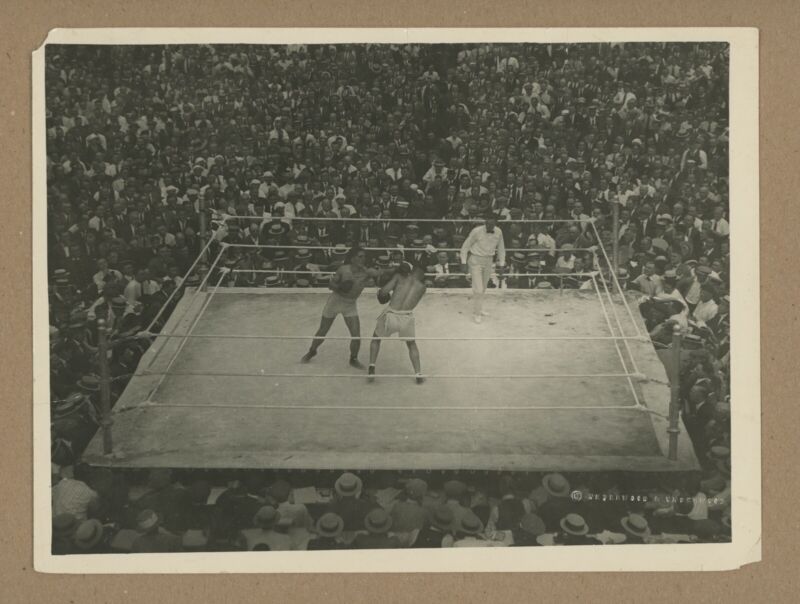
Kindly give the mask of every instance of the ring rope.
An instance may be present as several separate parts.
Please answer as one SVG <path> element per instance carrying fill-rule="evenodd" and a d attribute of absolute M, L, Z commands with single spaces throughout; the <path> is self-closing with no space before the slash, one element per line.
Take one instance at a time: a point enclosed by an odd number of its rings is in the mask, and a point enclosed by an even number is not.
<path fill-rule="evenodd" d="M 472 337 L 437 337 L 433 336 L 423 337 L 405 337 L 399 336 L 387 338 L 383 338 L 372 336 L 360 336 L 356 338 L 349 336 L 336 336 L 326 335 L 325 340 L 350 340 L 354 339 L 365 340 L 402 341 L 563 341 L 607 341 L 625 339 L 631 339 L 650 342 L 649 338 L 642 336 L 524 336 L 504 337 L 500 336 Z M 294 340 L 304 340 L 315 339 L 316 335 L 280 335 L 238 334 L 167 334 L 150 332 L 137 334 L 141 337 L 170 338 L 232 339 Z"/>
<path fill-rule="evenodd" d="M 615 284 L 619 292 L 632 324 L 638 336 L 642 334 L 631 310 L 622 288 L 618 280 L 616 267 L 612 263 L 607 254 L 594 221 L 592 221 L 591 224 L 600 250 L 606 262 L 614 284 Z"/>
<path fill-rule="evenodd" d="M 203 290 L 206 286 L 222 256 L 225 252 L 227 248 L 222 246 L 212 262 L 208 272 L 205 275 L 203 279 L 196 288 L 191 298 L 191 302 L 186 304 L 180 316 L 176 322 L 178 325 L 187 315 L 192 306 L 192 303 Z M 148 363 L 148 367 L 152 365 L 158 357 L 161 351 L 160 347 Z M 153 323 L 144 331 L 151 333 Z M 166 308 L 167 302 L 162 307 L 162 309 Z M 173 295 L 178 289 L 180 288 L 175 288 Z"/>
<path fill-rule="evenodd" d="M 228 243 L 229 247 L 257 248 L 264 249 L 292 249 L 315 250 L 332 250 L 336 249 L 335 245 L 326 246 L 320 245 L 288 245 Z M 585 251 L 596 252 L 596 247 L 588 248 L 505 248 L 505 252 L 518 252 L 539 253 L 560 252 L 565 251 L 578 252 Z M 368 251 L 399 251 L 403 252 L 424 251 L 428 249 L 424 247 L 360 247 L 361 250 Z M 436 251 L 456 252 L 461 250 L 461 248 L 438 248 L 437 246 Z M 352 248 L 349 246 L 345 246 L 346 251 Z"/>
<path fill-rule="evenodd" d="M 599 287 L 595 278 L 593 276 L 592 280 L 594 287 L 594 289 L 600 302 L 610 335 L 615 335 L 607 309 L 600 293 Z M 614 345 L 623 368 L 626 374 L 630 373 L 627 365 L 623 357 L 621 350 L 617 341 L 615 340 Z M 628 377 L 628 382 L 636 404 L 638 406 L 643 406 L 639 398 L 632 380 Z M 624 335 L 621 329 L 619 334 Z"/>
<path fill-rule="evenodd" d="M 322 217 L 300 216 L 266 216 L 238 215 L 216 212 L 212 210 L 212 220 L 219 222 L 230 220 L 290 221 L 334 221 L 367 222 L 442 223 L 450 224 L 457 223 L 465 223 L 477 225 L 484 223 L 484 219 L 442 219 L 420 218 L 382 218 L 360 217 Z M 498 220 L 499 223 L 512 222 L 516 224 L 537 223 L 547 224 L 554 223 L 594 223 L 594 218 L 590 217 L 585 219 L 538 219 Z"/>
<path fill-rule="evenodd" d="M 161 386 L 169 373 L 170 369 L 179 356 L 188 339 L 184 338 L 179 344 L 176 350 L 172 356 L 161 378 L 155 386 L 149 393 L 148 398 L 152 398 Z M 225 276 L 224 271 L 220 276 L 214 288 L 205 301 L 203 305 L 184 335 L 190 334 L 194 329 L 205 312 Z M 164 347 L 162 346 L 156 354 L 159 354 Z M 152 366 L 152 362 L 147 366 Z M 134 375 L 138 375 L 137 371 Z"/>
<path fill-rule="evenodd" d="M 365 379 L 368 374 L 360 373 L 321 374 L 317 373 L 300 374 L 296 373 L 258 373 L 236 372 L 202 371 L 169 371 L 169 367 L 164 371 L 149 371 L 134 373 L 136 377 L 157 376 L 155 375 L 168 376 L 245 377 L 272 378 L 338 378 Z M 599 374 L 462 374 L 421 374 L 421 377 L 429 379 L 551 379 L 624 378 L 639 377 L 634 374 L 624 373 L 603 373 Z M 401 378 L 405 379 L 417 377 L 416 374 L 374 374 L 374 378 Z"/>
<path fill-rule="evenodd" d="M 119 414 L 141 409 L 162 407 L 167 408 L 218 408 L 241 409 L 292 410 L 304 409 L 313 410 L 335 410 L 396 411 L 535 411 L 570 410 L 574 411 L 597 410 L 646 410 L 632 405 L 618 406 L 477 406 L 407 406 L 333 405 L 271 405 L 211 403 L 207 404 L 163 403 L 150 400 L 142 402 L 138 405 L 115 409 L 112 413 Z"/>
<path fill-rule="evenodd" d="M 187 279 L 211 245 L 215 240 L 213 233 L 212 233 L 208 241 L 197 256 L 192 264 L 183 276 L 183 282 Z M 180 287 L 176 287 L 160 308 L 159 311 L 148 326 L 146 331 L 150 331 L 159 319 L 164 311 L 176 294 Z"/>
<path fill-rule="evenodd" d="M 622 322 L 617 311 L 615 302 L 611 293 L 604 275 L 603 275 L 601 270 L 599 275 L 608 299 L 608 301 L 615 319 L 620 335 L 625 335 L 625 332 L 622 326 Z M 634 372 L 639 372 L 636 359 L 626 341 L 624 341 L 624 344 L 632 365 Z M 634 324 L 636 335 L 642 334 L 634 320 Z"/>
<path fill-rule="evenodd" d="M 337 271 L 320 271 L 298 270 L 270 269 L 231 269 L 232 273 L 298 274 L 325 275 L 334 275 Z M 502 276 L 506 278 L 519 277 L 557 277 L 564 278 L 586 276 L 592 276 L 594 272 L 583 272 L 579 273 L 503 273 Z M 425 276 L 462 276 L 466 277 L 470 273 L 451 273 L 447 274 L 433 273 L 424 273 Z"/>

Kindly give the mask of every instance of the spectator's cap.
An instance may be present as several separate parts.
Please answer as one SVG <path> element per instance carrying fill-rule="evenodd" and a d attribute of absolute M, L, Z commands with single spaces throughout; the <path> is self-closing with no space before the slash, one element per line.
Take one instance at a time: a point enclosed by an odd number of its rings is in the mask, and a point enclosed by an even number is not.
<path fill-rule="evenodd" d="M 173 278 L 166 276 L 161 279 L 161 283 L 164 284 L 165 284 L 169 283 L 174 285 L 175 284 Z"/>
<path fill-rule="evenodd" d="M 443 167 L 446 165 L 444 161 L 440 158 L 436 158 L 434 162 L 434 165 L 438 167 Z"/>
<path fill-rule="evenodd" d="M 704 265 L 700 265 L 696 267 L 695 272 L 700 274 L 709 275 L 712 273 L 712 269 L 709 267 Z"/>
<path fill-rule="evenodd" d="M 663 278 L 666 280 L 676 280 L 677 278 L 677 274 L 676 270 L 672 269 L 670 269 L 664 272 Z"/>
<path fill-rule="evenodd" d="M 620 522 L 625 531 L 634 536 L 643 537 L 650 534 L 650 529 L 647 520 L 642 516 L 638 514 L 628 514 L 627 516 L 622 518 Z"/>
<path fill-rule="evenodd" d="M 331 282 L 331 275 L 325 274 L 320 274 L 314 276 L 315 285 L 320 286 L 325 286 Z"/>
<path fill-rule="evenodd" d="M 75 532 L 78 527 L 78 520 L 73 514 L 67 513 L 63 513 L 55 516 L 52 521 L 53 535 L 57 537 L 71 537 Z"/>
<path fill-rule="evenodd" d="M 304 278 L 300 278 L 295 281 L 295 286 L 299 288 L 309 288 L 310 286 L 310 281 Z"/>
<path fill-rule="evenodd" d="M 271 225 L 268 231 L 269 236 L 270 235 L 274 235 L 279 236 L 283 234 L 283 229 L 280 224 L 275 223 Z"/>
<path fill-rule="evenodd" d="M 415 233 L 419 230 L 419 226 L 415 224 L 411 223 L 406 225 L 405 229 L 410 232 Z"/>
<path fill-rule="evenodd" d="M 193 188 L 188 188 L 186 192 L 186 195 L 189 196 L 197 196 L 199 193 L 197 189 Z"/>
<path fill-rule="evenodd" d="M 531 513 L 527 513 L 520 520 L 519 528 L 524 532 L 534 537 L 538 537 L 546 532 L 546 528 L 543 520 L 535 514 Z"/>
<path fill-rule="evenodd" d="M 698 263 L 697 260 L 693 259 L 689 259 L 685 261 L 685 263 L 686 265 L 693 268 L 697 266 Z"/>
<path fill-rule="evenodd" d="M 197 157 L 194 162 L 195 165 L 199 165 L 203 168 L 206 164 L 206 160 L 202 157 Z"/>
<path fill-rule="evenodd" d="M 518 264 L 523 264 L 527 261 L 527 257 L 525 253 L 521 252 L 514 252 L 511 259 L 513 263 Z"/>
<path fill-rule="evenodd" d="M 116 296 L 112 298 L 111 303 L 112 308 L 116 309 L 125 308 L 127 305 L 127 300 L 122 296 Z"/>
<path fill-rule="evenodd" d="M 104 535 L 104 531 L 102 523 L 96 519 L 90 519 L 81 523 L 76 529 L 73 537 L 73 541 L 77 548 L 83 550 L 89 550 L 100 542 Z"/>
<path fill-rule="evenodd" d="M 619 268 L 617 273 L 619 278 L 626 278 L 628 277 L 628 273 L 627 269 L 623 268 Z"/>
<path fill-rule="evenodd" d="M 553 289 L 553 284 L 548 281 L 542 281 L 538 283 L 536 287 L 539 289 Z"/>
<path fill-rule="evenodd" d="M 195 287 L 199 286 L 200 282 L 200 280 L 199 276 L 195 274 L 191 274 L 186 278 L 185 285 L 188 287 Z"/>
<path fill-rule="evenodd" d="M 330 512 L 321 516 L 316 523 L 316 532 L 323 537 L 334 538 L 342 534 L 344 527 L 343 519 L 337 514 Z"/>
<path fill-rule="evenodd" d="M 182 544 L 184 548 L 190 550 L 204 548 L 208 543 L 208 537 L 204 530 L 196 529 L 189 529 L 182 535 Z"/>
<path fill-rule="evenodd" d="M 590 530 L 583 517 L 578 514 L 570 513 L 560 520 L 560 527 L 567 533 L 572 535 L 579 536 L 586 535 Z"/>
<path fill-rule="evenodd" d="M 311 258 L 311 254 L 309 249 L 301 248 L 296 251 L 295 260 L 307 260 Z"/>
<path fill-rule="evenodd" d="M 709 459 L 715 462 L 718 461 L 723 460 L 730 457 L 730 448 L 723 446 L 719 445 L 717 446 L 712 446 L 709 450 L 707 455 Z"/>
<path fill-rule="evenodd" d="M 336 481 L 334 486 L 336 493 L 343 497 L 356 497 L 360 496 L 363 484 L 360 478 L 354 474 L 347 472 L 341 475 Z"/>
<path fill-rule="evenodd" d="M 301 246 L 310 244 L 310 240 L 308 236 L 306 235 L 300 234 L 295 237 L 295 244 Z"/>
<path fill-rule="evenodd" d="M 254 526 L 266 530 L 270 529 L 277 525 L 280 520 L 280 514 L 278 510 L 272 506 L 267 505 L 260 508 L 256 513 L 253 519 Z"/>
<path fill-rule="evenodd" d="M 632 141 L 632 145 L 637 145 L 641 146 L 643 144 L 640 138 L 634 138 Z"/>
<path fill-rule="evenodd" d="M 459 525 L 457 530 L 468 535 L 477 535 L 483 532 L 484 527 L 483 524 L 476 514 L 471 510 L 467 510 L 459 519 Z"/>
<path fill-rule="evenodd" d="M 666 213 L 659 215 L 656 220 L 657 224 L 667 225 L 673 222 L 673 218 L 670 214 Z"/>
<path fill-rule="evenodd" d="M 68 270 L 61 268 L 63 269 L 56 269 L 53 273 L 53 277 L 55 280 L 64 279 L 64 278 L 68 279 L 70 275 L 69 271 L 66 271 Z"/>
<path fill-rule="evenodd" d="M 253 178 L 249 183 L 251 186 L 254 185 L 261 185 L 261 181 L 257 179 Z"/>
<path fill-rule="evenodd" d="M 447 482 L 443 485 L 444 495 L 449 499 L 457 499 L 463 496 L 467 491 L 467 485 L 460 481 L 456 480 L 452 480 Z"/>
<path fill-rule="evenodd" d="M 422 248 L 424 245 L 424 241 L 421 239 L 414 239 L 412 242 L 413 247 Z"/>
<path fill-rule="evenodd" d="M 412 478 L 406 482 L 404 489 L 407 495 L 413 499 L 420 500 L 424 497 L 427 492 L 428 488 L 426 481 L 418 478 Z"/>
<path fill-rule="evenodd" d="M 281 285 L 279 275 L 271 274 L 266 277 L 265 282 L 266 287 L 278 287 Z"/>
<path fill-rule="evenodd" d="M 656 263 L 660 263 L 665 264 L 668 262 L 668 258 L 666 256 L 662 255 L 659 255 L 655 256 L 654 261 Z"/>
<path fill-rule="evenodd" d="M 94 375 L 86 375 L 81 377 L 77 384 L 80 389 L 91 392 L 99 391 L 100 387 L 100 381 L 98 376 Z"/>
<path fill-rule="evenodd" d="M 270 171 L 266 171 L 262 174 L 262 178 L 267 179 L 272 179 L 274 178 L 274 174 Z"/>
<path fill-rule="evenodd" d="M 452 508 L 445 504 L 439 504 L 433 511 L 431 518 L 431 524 L 437 528 L 444 531 L 448 531 L 452 529 L 454 521 L 454 514 Z"/>
<path fill-rule="evenodd" d="M 137 529 L 141 532 L 147 532 L 152 530 L 160 525 L 160 519 L 157 513 L 151 509 L 147 509 L 140 512 L 137 516 L 136 521 Z"/>
<path fill-rule="evenodd" d="M 542 480 L 542 485 L 548 494 L 554 497 L 568 497 L 570 490 L 570 486 L 568 481 L 562 474 L 556 473 L 545 474 Z"/>
<path fill-rule="evenodd" d="M 408 208 L 409 206 L 409 202 L 402 200 L 398 200 L 395 205 L 400 208 Z"/>
<path fill-rule="evenodd" d="M 347 247 L 343 244 L 336 244 L 333 248 L 331 253 L 335 256 L 346 256 L 348 252 L 348 251 Z"/>
<path fill-rule="evenodd" d="M 392 525 L 392 519 L 383 508 L 377 508 L 370 511 L 366 516 L 364 522 L 365 529 L 373 534 L 383 534 L 389 531 Z"/>

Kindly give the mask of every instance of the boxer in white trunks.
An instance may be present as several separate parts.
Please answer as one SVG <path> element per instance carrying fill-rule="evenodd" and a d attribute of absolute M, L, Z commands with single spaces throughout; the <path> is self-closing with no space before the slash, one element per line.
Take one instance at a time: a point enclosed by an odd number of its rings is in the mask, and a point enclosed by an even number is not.
<path fill-rule="evenodd" d="M 407 261 L 403 261 L 392 278 L 378 292 L 378 299 L 382 304 L 389 303 L 377 320 L 373 338 L 370 348 L 370 358 L 368 372 L 368 381 L 374 381 L 376 361 L 380 350 L 381 338 L 388 337 L 396 333 L 401 337 L 410 339 L 406 340 L 410 359 L 415 373 L 416 381 L 419 385 L 424 382 L 421 372 L 420 355 L 415 341 L 411 338 L 415 338 L 415 319 L 413 311 L 427 290 L 424 280 L 424 271 Z"/>

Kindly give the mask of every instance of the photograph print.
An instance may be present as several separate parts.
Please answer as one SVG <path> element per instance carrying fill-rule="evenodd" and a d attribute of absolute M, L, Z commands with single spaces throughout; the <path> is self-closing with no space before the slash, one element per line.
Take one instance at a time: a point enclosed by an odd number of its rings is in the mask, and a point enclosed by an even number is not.
<path fill-rule="evenodd" d="M 35 251 L 47 279 L 48 348 L 35 359 L 49 370 L 48 429 L 36 444 L 49 450 L 47 555 L 64 559 L 89 554 L 82 573 L 114 554 L 273 552 L 258 559 L 264 573 L 278 551 L 521 547 L 545 559 L 553 546 L 592 545 L 624 552 L 629 544 L 683 547 L 732 543 L 732 409 L 759 400 L 732 395 L 731 348 L 759 344 L 730 338 L 736 303 L 732 233 L 742 200 L 732 187 L 731 46 L 727 41 L 476 42 L 463 32 L 453 40 L 436 32 L 418 42 L 321 42 L 308 35 L 294 43 L 109 43 L 47 43 L 43 49 L 40 179 L 41 246 Z M 139 557 L 115 556 L 121 570 Z"/>

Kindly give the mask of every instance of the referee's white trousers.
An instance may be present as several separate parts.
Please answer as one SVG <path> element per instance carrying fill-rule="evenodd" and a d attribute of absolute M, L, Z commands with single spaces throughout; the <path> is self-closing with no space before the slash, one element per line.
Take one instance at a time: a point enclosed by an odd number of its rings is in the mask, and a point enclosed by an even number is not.
<path fill-rule="evenodd" d="M 476 316 L 481 313 L 483 309 L 483 301 L 486 289 L 493 272 L 493 256 L 477 256 L 471 254 L 468 259 L 468 266 L 470 271 L 473 294 L 473 312 Z"/>

